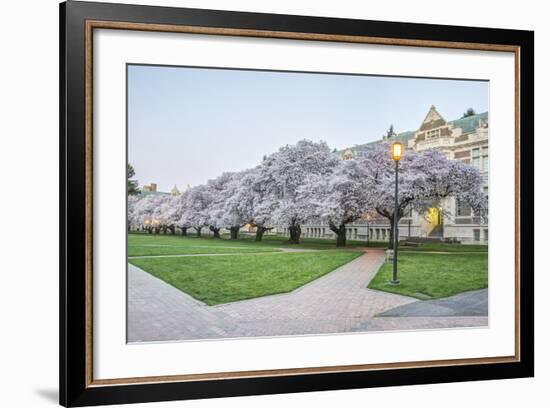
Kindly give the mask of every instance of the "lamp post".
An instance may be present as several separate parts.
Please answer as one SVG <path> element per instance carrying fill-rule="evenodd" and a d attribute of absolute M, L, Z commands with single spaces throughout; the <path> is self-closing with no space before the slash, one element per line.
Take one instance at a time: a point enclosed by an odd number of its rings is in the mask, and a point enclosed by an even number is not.
<path fill-rule="evenodd" d="M 403 151 L 403 145 L 399 142 L 395 142 L 392 146 L 392 157 L 395 162 L 395 201 L 393 219 L 393 274 L 391 283 L 396 285 L 400 283 L 397 277 L 397 264 L 398 242 L 398 226 L 397 228 L 398 220 L 398 178 L 399 162 L 402 157 Z"/>

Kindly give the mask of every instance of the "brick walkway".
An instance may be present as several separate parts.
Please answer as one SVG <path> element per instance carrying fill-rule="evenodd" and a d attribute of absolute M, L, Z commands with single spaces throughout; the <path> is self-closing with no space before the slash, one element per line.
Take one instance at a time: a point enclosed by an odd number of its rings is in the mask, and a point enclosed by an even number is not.
<path fill-rule="evenodd" d="M 384 260 L 384 252 L 380 250 L 369 250 L 369 252 L 328 274 L 287 294 L 270 296 L 216 306 L 215 309 L 223 312 L 240 322 L 239 335 L 250 336 L 267 336 L 278 335 L 347 332 L 365 320 L 388 309 L 415 301 L 417 299 L 366 289 L 367 284 L 374 276 Z"/>
<path fill-rule="evenodd" d="M 417 318 L 373 318 L 385 311 L 418 301 L 413 298 L 367 289 L 367 285 L 384 261 L 384 251 L 370 248 L 367 253 L 330 273 L 289 293 L 263 297 L 215 306 L 208 306 L 134 266 L 128 264 L 128 342 L 216 338 L 334 333 L 351 331 L 449 327 L 448 323 L 438 318 L 429 319 L 425 317 Z M 471 325 L 485 325 L 482 320 L 474 324 L 472 320 L 462 321 L 459 316 L 454 322 L 458 326 Z"/>
<path fill-rule="evenodd" d="M 226 337 L 234 322 L 220 311 L 216 311 L 181 291 L 144 271 L 128 263 L 128 289 L 127 342 L 160 341 Z"/>

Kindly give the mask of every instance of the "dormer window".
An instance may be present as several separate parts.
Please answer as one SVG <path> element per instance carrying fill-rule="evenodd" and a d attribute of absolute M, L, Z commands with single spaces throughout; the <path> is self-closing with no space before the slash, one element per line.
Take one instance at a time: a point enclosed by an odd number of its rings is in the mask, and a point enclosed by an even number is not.
<path fill-rule="evenodd" d="M 426 136 L 427 140 L 428 139 L 438 138 L 440 135 L 440 130 L 442 130 L 438 128 L 438 129 L 431 130 L 427 131 Z"/>

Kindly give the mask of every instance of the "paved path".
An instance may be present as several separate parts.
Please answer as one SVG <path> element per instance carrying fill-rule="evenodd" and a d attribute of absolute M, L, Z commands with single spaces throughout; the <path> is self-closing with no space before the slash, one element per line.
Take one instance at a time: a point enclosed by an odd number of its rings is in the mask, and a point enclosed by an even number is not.
<path fill-rule="evenodd" d="M 215 306 L 208 306 L 133 265 L 128 264 L 128 342 L 216 338 L 334 333 L 341 332 L 381 330 L 396 330 L 480 326 L 487 326 L 487 313 L 483 311 L 483 299 L 485 295 L 485 309 L 487 292 L 464 294 L 454 299 L 443 299 L 436 301 L 419 301 L 414 298 L 367 289 L 368 284 L 384 261 L 384 250 L 369 249 L 367 253 L 326 275 L 289 293 L 263 297 Z"/>
<path fill-rule="evenodd" d="M 162 341 L 184 339 L 193 339 L 225 337 L 235 323 L 220 311 L 213 310 L 201 302 L 146 272 L 128 263 L 128 309 L 127 342 Z"/>
<path fill-rule="evenodd" d="M 445 298 L 415 302 L 407 305 L 397 307 L 382 313 L 378 316 L 393 317 L 426 316 L 488 316 L 488 289 L 482 289 L 466 292 Z"/>
<path fill-rule="evenodd" d="M 347 332 L 366 319 L 388 309 L 415 301 L 413 298 L 367 289 L 367 284 L 374 276 L 384 260 L 384 252 L 380 250 L 369 250 L 368 254 L 363 255 L 328 274 L 287 294 L 270 296 L 216 306 L 215 309 L 222 311 L 241 323 L 239 334 L 246 336 L 269 336 L 273 335 Z"/>
<path fill-rule="evenodd" d="M 483 289 L 463 293 L 442 299 L 419 301 L 396 307 L 388 310 L 364 322 L 355 328 L 356 331 L 403 330 L 434 328 L 467 327 L 488 326 L 488 289 Z"/>
<path fill-rule="evenodd" d="M 388 309 L 416 301 L 412 298 L 372 290 L 365 288 L 384 260 L 384 252 L 380 250 L 369 250 L 369 252 L 328 274 L 287 294 L 275 295 L 210 307 L 134 266 L 128 265 L 128 342 L 231 337 L 344 332 L 351 330 L 365 320 Z"/>
<path fill-rule="evenodd" d="M 484 327 L 488 326 L 488 316 L 465 316 L 443 317 L 439 316 L 435 317 L 425 316 L 423 317 L 377 317 L 368 320 L 353 329 L 352 331 L 361 332 L 371 331 L 408 330 L 442 329 L 449 328 Z"/>

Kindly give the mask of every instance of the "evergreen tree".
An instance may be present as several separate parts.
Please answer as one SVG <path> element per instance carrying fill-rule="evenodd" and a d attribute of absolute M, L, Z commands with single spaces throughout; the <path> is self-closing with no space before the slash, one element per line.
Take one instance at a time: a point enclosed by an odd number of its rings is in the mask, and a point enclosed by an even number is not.
<path fill-rule="evenodd" d="M 467 117 L 476 115 L 476 113 L 474 109 L 472 108 L 468 108 L 466 112 L 463 113 L 462 118 L 466 118 Z"/>
<path fill-rule="evenodd" d="M 129 196 L 133 195 L 137 195 L 139 192 L 138 185 L 138 181 L 134 179 L 132 179 L 135 175 L 135 171 L 132 165 L 128 164 L 127 165 L 127 193 Z"/>
<path fill-rule="evenodd" d="M 389 128 L 386 132 L 386 136 L 385 134 L 384 140 L 387 140 L 393 138 L 396 134 L 394 130 L 394 127 L 392 123 Z"/>

